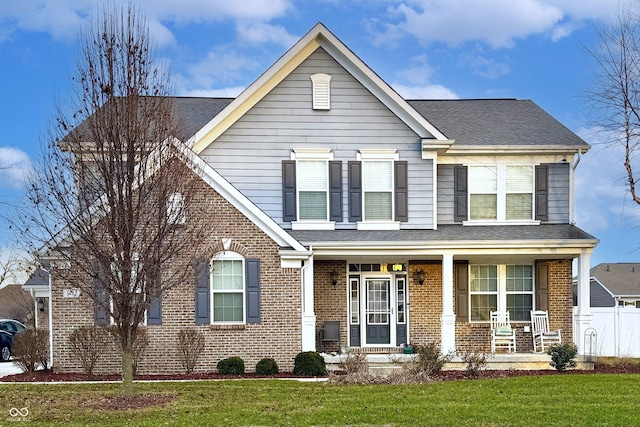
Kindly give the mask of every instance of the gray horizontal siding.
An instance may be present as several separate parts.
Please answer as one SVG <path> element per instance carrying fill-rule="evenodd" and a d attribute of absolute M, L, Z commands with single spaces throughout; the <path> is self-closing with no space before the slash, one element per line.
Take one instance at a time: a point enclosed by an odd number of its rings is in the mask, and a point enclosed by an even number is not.
<path fill-rule="evenodd" d="M 261 209 L 287 229 L 291 224 L 282 222 L 282 194 L 281 161 L 289 159 L 293 148 L 331 148 L 335 160 L 342 161 L 343 176 L 343 222 L 335 226 L 342 229 L 356 228 L 348 220 L 348 185 L 347 162 L 355 160 L 359 149 L 398 149 L 400 160 L 408 161 L 409 222 L 401 224 L 403 228 L 433 228 L 433 185 L 431 161 L 421 160 L 420 139 L 416 134 L 322 49 L 318 49 L 201 154 L 203 158 Z M 331 75 L 331 109 L 327 111 L 312 110 L 311 74 L 324 73 Z"/>
<path fill-rule="evenodd" d="M 454 165 L 448 165 L 438 165 L 437 174 L 437 197 L 438 203 L 437 212 L 438 224 L 454 224 Z"/>
<path fill-rule="evenodd" d="M 567 162 L 561 163 L 548 164 L 548 181 L 549 185 L 548 200 L 548 204 L 549 216 L 548 223 L 568 223 L 570 220 L 570 166 Z"/>

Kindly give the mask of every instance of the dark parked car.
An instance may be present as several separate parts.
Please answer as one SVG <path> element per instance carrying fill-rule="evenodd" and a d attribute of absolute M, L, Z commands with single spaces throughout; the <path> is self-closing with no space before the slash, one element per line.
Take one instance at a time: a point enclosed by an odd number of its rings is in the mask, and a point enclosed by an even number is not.
<path fill-rule="evenodd" d="M 11 354 L 11 350 L 14 336 L 24 331 L 26 327 L 21 323 L 15 320 L 9 319 L 0 319 L 0 362 L 4 362 L 9 361 Z"/>

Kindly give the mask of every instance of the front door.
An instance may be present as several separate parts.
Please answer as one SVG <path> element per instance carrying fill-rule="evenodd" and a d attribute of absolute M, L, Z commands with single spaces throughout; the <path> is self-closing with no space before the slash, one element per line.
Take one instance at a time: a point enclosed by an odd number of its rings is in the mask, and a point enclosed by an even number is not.
<path fill-rule="evenodd" d="M 366 278 L 365 281 L 365 331 L 365 345 L 390 345 L 392 342 L 391 334 L 393 317 L 391 295 L 391 278 Z"/>

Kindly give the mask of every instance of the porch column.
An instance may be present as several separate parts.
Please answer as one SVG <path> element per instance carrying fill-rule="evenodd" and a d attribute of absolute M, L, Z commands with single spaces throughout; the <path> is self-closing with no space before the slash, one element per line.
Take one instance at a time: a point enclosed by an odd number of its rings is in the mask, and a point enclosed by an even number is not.
<path fill-rule="evenodd" d="M 441 351 L 445 354 L 450 351 L 455 351 L 455 319 L 453 291 L 454 284 L 453 281 L 453 253 L 444 253 L 442 261 L 442 304 L 441 327 Z"/>
<path fill-rule="evenodd" d="M 302 351 L 316 351 L 316 318 L 314 310 L 314 291 L 313 256 L 310 256 L 302 268 L 302 307 L 303 311 L 302 316 Z"/>
<path fill-rule="evenodd" d="M 593 316 L 590 309 L 590 260 L 591 250 L 582 250 L 578 260 L 577 306 L 577 310 L 574 321 L 574 341 L 578 348 L 579 354 L 584 355 L 590 350 L 585 347 L 584 333 L 590 327 Z"/>

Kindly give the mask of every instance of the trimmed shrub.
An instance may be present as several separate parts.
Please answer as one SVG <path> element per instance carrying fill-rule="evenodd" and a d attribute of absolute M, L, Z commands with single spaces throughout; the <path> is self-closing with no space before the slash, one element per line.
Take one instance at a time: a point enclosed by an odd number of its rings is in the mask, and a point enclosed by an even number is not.
<path fill-rule="evenodd" d="M 204 352 L 205 344 L 205 337 L 203 333 L 194 328 L 187 329 L 183 329 L 178 332 L 178 355 L 180 362 L 187 374 L 193 373 L 198 360 Z"/>
<path fill-rule="evenodd" d="M 551 360 L 550 365 L 559 371 L 563 371 L 569 367 L 571 368 L 576 367 L 576 363 L 574 359 L 577 354 L 578 350 L 574 343 L 562 343 L 564 344 L 553 345 L 547 350 L 547 354 L 551 355 Z"/>
<path fill-rule="evenodd" d="M 34 372 L 40 364 L 45 370 L 48 366 L 49 348 L 49 335 L 47 330 L 39 329 L 26 329 L 22 333 L 14 335 L 12 350 L 13 360 L 23 372 Z"/>
<path fill-rule="evenodd" d="M 239 375 L 243 374 L 245 370 L 245 366 L 244 362 L 242 358 L 238 356 L 234 356 L 222 360 L 218 362 L 217 367 L 218 373 L 225 375 Z"/>
<path fill-rule="evenodd" d="M 71 353 L 76 359 L 80 361 L 84 374 L 89 376 L 93 375 L 94 369 L 101 355 L 105 352 L 105 347 L 111 342 L 108 340 L 109 334 L 105 328 L 96 326 L 84 326 L 74 329 L 69 336 L 69 341 Z"/>
<path fill-rule="evenodd" d="M 317 352 L 310 351 L 308 352 L 301 352 L 296 355 L 294 362 L 294 367 L 293 374 L 304 376 L 321 376 L 326 375 L 326 365 L 323 357 Z"/>
<path fill-rule="evenodd" d="M 263 358 L 257 363 L 255 368 L 256 374 L 261 375 L 275 375 L 279 373 L 279 368 L 276 361 L 272 358 Z"/>

